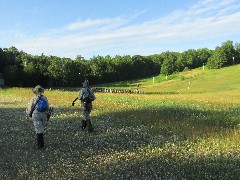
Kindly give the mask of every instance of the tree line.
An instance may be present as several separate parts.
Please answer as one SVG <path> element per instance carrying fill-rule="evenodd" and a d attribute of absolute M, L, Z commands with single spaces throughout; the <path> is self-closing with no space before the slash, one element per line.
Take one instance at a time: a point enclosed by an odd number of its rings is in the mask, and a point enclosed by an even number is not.
<path fill-rule="evenodd" d="M 158 75 L 160 74 L 167 75 L 199 67 L 205 65 L 212 69 L 215 68 L 219 68 L 239 63 L 240 47 L 239 43 L 232 44 L 234 42 L 229 40 L 212 50 L 206 48 L 196 49 L 190 49 L 183 52 L 172 52 L 168 51 L 157 54 L 146 56 L 135 55 L 133 56 L 128 55 L 122 56 L 117 55 L 114 57 L 108 56 L 95 56 L 87 60 L 79 54 L 74 60 L 69 58 L 61 58 L 56 56 L 36 55 L 32 55 L 25 52 L 21 51 L 14 47 L 6 48 L 0 48 L 0 72 L 4 78 L 6 86 L 26 87 L 35 86 L 36 84 L 40 84 L 46 87 L 57 86 L 81 86 L 81 83 L 86 79 L 87 79 L 94 84 L 119 81 L 149 77 Z"/>

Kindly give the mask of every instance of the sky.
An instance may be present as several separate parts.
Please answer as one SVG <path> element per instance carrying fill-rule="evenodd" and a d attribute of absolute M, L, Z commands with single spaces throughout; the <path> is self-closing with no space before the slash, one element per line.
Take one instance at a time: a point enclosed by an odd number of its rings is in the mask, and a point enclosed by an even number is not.
<path fill-rule="evenodd" d="M 8 48 L 12 46 L 29 54 L 38 55 L 56 56 L 74 59 L 79 55 L 86 59 L 90 59 L 95 56 L 105 56 L 109 55 L 113 57 L 117 55 L 123 56 L 126 55 L 140 55 L 144 56 L 158 54 L 167 51 L 182 52 L 191 49 L 198 49 L 203 48 L 214 49 L 229 40 L 240 43 L 240 0 L 0 0 L 0 48 Z"/>

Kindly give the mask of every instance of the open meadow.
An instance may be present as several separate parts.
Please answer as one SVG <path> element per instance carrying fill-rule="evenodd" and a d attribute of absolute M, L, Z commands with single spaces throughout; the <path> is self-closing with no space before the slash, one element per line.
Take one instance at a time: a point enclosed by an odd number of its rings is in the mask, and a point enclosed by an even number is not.
<path fill-rule="evenodd" d="M 46 128 L 45 137 L 45 150 L 38 150 L 35 141 L 35 134 L 32 122 L 25 118 L 25 109 L 33 94 L 30 88 L 13 88 L 0 90 L 0 179 L 134 179 L 138 180 L 143 179 L 239 179 L 240 175 L 240 115 L 239 78 L 232 81 L 231 76 L 227 78 L 223 72 L 222 83 L 226 77 L 227 86 L 212 78 L 214 73 L 218 77 L 220 71 L 214 70 L 199 75 L 171 80 L 155 85 L 144 84 L 140 86 L 147 92 L 147 85 L 150 92 L 159 89 L 159 94 L 132 94 L 96 93 L 97 98 L 93 103 L 92 120 L 95 131 L 91 133 L 80 129 L 81 117 L 79 102 L 74 107 L 70 105 L 77 95 L 79 91 L 45 89 L 45 94 L 48 98 L 50 104 L 55 110 Z M 235 70 L 239 70 L 239 66 L 234 66 Z M 227 68 L 223 71 L 227 74 Z M 232 68 L 228 72 L 234 72 Z M 176 81 L 174 86 L 172 81 Z"/>

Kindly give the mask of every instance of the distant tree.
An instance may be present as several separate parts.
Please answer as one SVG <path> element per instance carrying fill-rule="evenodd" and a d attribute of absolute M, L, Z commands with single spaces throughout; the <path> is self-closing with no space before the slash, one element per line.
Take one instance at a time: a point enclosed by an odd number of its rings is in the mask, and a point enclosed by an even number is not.
<path fill-rule="evenodd" d="M 25 78 L 23 79 L 24 83 L 22 83 L 26 86 L 32 86 L 36 84 L 40 84 L 44 86 L 46 86 L 48 81 L 48 76 L 47 68 L 49 64 L 48 61 L 47 57 L 42 54 L 41 56 L 35 56 L 22 52 L 17 58 L 18 61 L 21 62 L 21 66 L 22 66 Z"/>
<path fill-rule="evenodd" d="M 7 68 L 10 66 L 11 66 L 15 65 L 16 61 L 16 57 L 20 54 L 18 50 L 18 49 L 13 46 L 9 48 L 4 48 L 3 51 L 4 59 L 4 63 Z"/>
<path fill-rule="evenodd" d="M 91 80 L 89 81 L 93 82 L 93 80 L 89 61 L 83 60 L 85 61 L 81 60 L 77 60 L 79 61 L 76 61 L 74 71 L 77 73 L 74 73 L 78 76 L 76 84 L 77 86 L 82 85 L 82 82 L 86 79 Z"/>
<path fill-rule="evenodd" d="M 23 86 L 21 76 L 22 78 L 22 72 L 17 65 L 12 65 L 8 66 L 8 68 L 5 68 L 3 72 L 4 74 L 4 76 L 5 84 L 9 86 L 14 86 L 19 87 Z"/>
<path fill-rule="evenodd" d="M 202 65 L 207 63 L 208 59 L 211 57 L 212 53 L 212 51 L 206 48 L 202 48 L 197 50 L 199 61 L 200 64 L 198 64 L 198 67 Z"/>
<path fill-rule="evenodd" d="M 85 60 L 83 56 L 79 55 L 76 55 L 78 56 L 74 59 L 77 60 Z"/>
<path fill-rule="evenodd" d="M 106 71 L 103 78 L 109 82 L 111 82 L 116 81 L 116 77 L 115 79 L 116 73 L 116 64 L 115 64 L 113 59 L 110 55 L 106 55 L 108 56 L 104 56 L 106 57 L 104 58 L 107 64 Z"/>
<path fill-rule="evenodd" d="M 91 71 L 93 74 L 95 81 L 102 82 L 107 82 L 108 78 L 108 72 L 112 70 L 109 69 L 111 69 L 111 65 L 108 64 L 111 62 L 111 58 L 108 56 L 107 55 L 106 60 L 103 56 L 99 56 L 95 57 L 94 55 L 94 57 L 90 59 L 91 61 L 91 65 L 90 63 L 91 69 Z"/>
<path fill-rule="evenodd" d="M 223 45 L 220 47 L 216 47 L 212 55 L 209 59 L 207 64 L 209 67 L 210 68 L 217 68 L 219 67 L 232 65 L 232 63 L 234 55 L 234 51 L 233 42 L 231 41 L 227 41 L 221 44 Z"/>
<path fill-rule="evenodd" d="M 156 54 L 148 56 L 149 59 L 156 63 L 160 66 L 161 66 L 164 60 L 164 57 L 160 54 Z"/>
<path fill-rule="evenodd" d="M 63 73 L 63 69 L 62 69 L 64 65 L 64 63 L 61 58 L 60 58 L 56 56 L 51 56 L 49 57 L 50 65 L 48 67 L 48 72 L 50 77 L 51 75 L 51 80 L 54 86 L 59 86 L 63 85 L 64 82 L 63 75 L 64 77 Z"/>
<path fill-rule="evenodd" d="M 165 59 L 163 62 L 161 69 L 161 74 L 165 75 L 169 75 L 173 73 L 174 71 L 174 61 L 171 59 Z"/>
<path fill-rule="evenodd" d="M 222 43 L 221 49 L 222 49 L 224 57 L 224 59 L 226 59 L 224 63 L 226 64 L 224 65 L 230 66 L 228 65 L 232 65 L 233 57 L 234 57 L 234 53 L 235 49 L 234 51 L 233 41 L 228 40 L 228 41 Z"/>
<path fill-rule="evenodd" d="M 4 67 L 2 68 L 5 79 L 5 83 L 9 86 L 22 86 L 23 84 L 22 80 L 23 74 L 21 61 L 19 60 L 18 56 L 21 54 L 16 47 L 12 46 L 12 47 L 3 49 L 3 65 Z"/>
<path fill-rule="evenodd" d="M 116 55 L 116 56 L 112 58 L 113 64 L 114 62 L 115 75 L 114 80 L 117 81 L 131 79 L 132 77 L 133 62 L 131 56 L 129 55 L 122 56 Z"/>
<path fill-rule="evenodd" d="M 227 62 L 227 59 L 224 53 L 222 48 L 220 47 L 216 47 L 211 56 L 208 60 L 207 65 L 210 69 L 216 69 L 220 67 Z"/>
<path fill-rule="evenodd" d="M 145 72 L 142 72 L 143 68 L 142 67 L 143 57 L 139 55 L 136 55 L 132 57 L 132 64 L 133 62 L 132 66 L 133 68 L 131 73 L 131 77 L 133 78 L 137 78 L 141 77 L 141 74 L 145 74 Z"/>
<path fill-rule="evenodd" d="M 240 63 L 240 60 L 239 62 L 240 59 L 239 60 L 240 57 L 240 44 L 239 43 L 235 43 L 235 50 L 234 54 L 235 58 L 235 63 Z"/>
<path fill-rule="evenodd" d="M 171 74 L 177 70 L 176 65 L 177 60 L 179 56 L 179 54 L 175 52 L 170 52 L 169 51 L 161 53 L 162 58 L 164 59 L 161 67 L 161 74 L 167 75 Z"/>
<path fill-rule="evenodd" d="M 4 57 L 4 53 L 2 48 L 0 48 L 0 73 L 2 73 L 4 69 L 5 64 Z"/>
<path fill-rule="evenodd" d="M 182 65 L 181 66 L 181 69 L 184 67 L 182 66 L 187 67 L 190 69 L 197 67 L 199 67 L 199 60 L 197 51 L 193 49 L 188 49 L 190 50 L 185 51 L 182 53 L 181 54 L 181 55 L 178 60 L 178 64 Z"/>

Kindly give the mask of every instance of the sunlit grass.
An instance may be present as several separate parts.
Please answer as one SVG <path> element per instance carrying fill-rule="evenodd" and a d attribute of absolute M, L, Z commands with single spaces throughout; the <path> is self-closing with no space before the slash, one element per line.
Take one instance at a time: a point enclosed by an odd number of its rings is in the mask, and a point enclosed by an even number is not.
<path fill-rule="evenodd" d="M 140 79 L 129 81 L 125 81 L 121 82 L 104 84 L 99 87 L 114 88 L 119 88 L 119 86 L 125 89 L 144 91 L 146 93 L 174 94 L 180 94 L 203 93 L 218 93 L 230 91 L 233 92 L 232 94 L 236 93 L 236 91 L 240 92 L 240 80 L 239 76 L 240 68 L 240 64 L 237 65 L 223 68 L 219 69 L 209 69 L 205 68 L 205 71 L 201 68 L 194 69 L 191 71 L 180 72 L 175 74 L 169 75 L 167 79 L 165 75 L 159 75 L 154 77 L 150 77 L 145 79 Z"/>
<path fill-rule="evenodd" d="M 26 121 L 24 111 L 32 95 L 31 89 L 17 88 L 0 90 L 0 134 L 1 152 L 0 179 L 132 179 L 237 179 L 240 174 L 240 100 L 236 90 L 232 93 L 228 91 L 213 93 L 165 94 L 124 94 L 96 93 L 97 99 L 94 103 L 92 116 L 95 132 L 91 134 L 80 129 L 81 117 L 80 102 L 73 107 L 71 103 L 77 95 L 78 91 L 45 90 L 45 94 L 54 108 L 54 113 L 46 128 L 45 138 L 46 148 L 43 152 L 36 149 L 35 135 L 31 121 Z"/>

